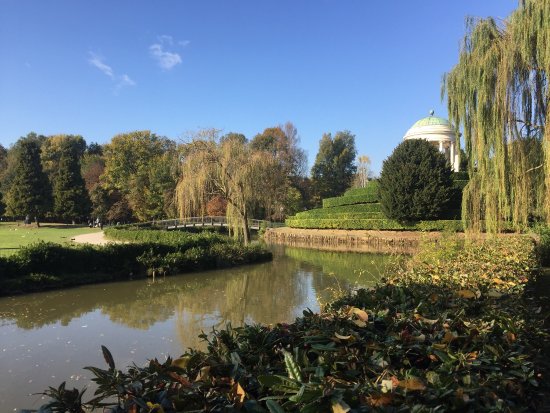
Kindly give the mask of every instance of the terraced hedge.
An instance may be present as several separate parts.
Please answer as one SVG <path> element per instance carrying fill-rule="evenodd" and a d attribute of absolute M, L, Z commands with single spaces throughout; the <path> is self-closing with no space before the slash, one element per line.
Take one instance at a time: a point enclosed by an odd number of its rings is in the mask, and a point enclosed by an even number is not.
<path fill-rule="evenodd" d="M 355 213 L 381 213 L 381 207 L 379 203 L 369 203 L 367 204 L 360 204 L 346 205 L 330 208 L 319 208 L 297 213 L 294 218 L 306 218 L 323 217 L 328 214 Z"/>
<path fill-rule="evenodd" d="M 454 185 L 457 190 L 453 203 L 456 208 L 447 212 L 442 220 L 430 221 L 422 221 L 412 225 L 401 224 L 396 221 L 387 219 L 382 212 L 378 196 L 378 190 L 379 186 L 377 181 L 370 181 L 366 188 L 354 188 L 345 192 L 343 196 L 324 199 L 322 208 L 301 212 L 286 220 L 286 225 L 295 228 L 328 229 L 371 230 L 400 230 L 423 231 L 445 231 L 454 232 L 463 231 L 463 225 L 460 217 L 461 193 L 468 180 L 467 173 L 454 174 Z"/>
<path fill-rule="evenodd" d="M 396 221 L 387 219 L 364 219 L 314 218 L 306 219 L 290 218 L 285 222 L 289 227 L 296 228 L 323 229 L 337 229 L 360 230 L 397 230 L 426 231 L 443 231 L 456 232 L 463 231 L 463 225 L 461 220 L 445 220 L 423 221 L 409 225 L 401 224 Z"/>
<path fill-rule="evenodd" d="M 330 208 L 340 206 L 367 203 L 374 203 L 378 202 L 378 181 L 372 181 L 364 188 L 354 188 L 345 192 L 343 196 L 323 199 L 323 208 Z"/>

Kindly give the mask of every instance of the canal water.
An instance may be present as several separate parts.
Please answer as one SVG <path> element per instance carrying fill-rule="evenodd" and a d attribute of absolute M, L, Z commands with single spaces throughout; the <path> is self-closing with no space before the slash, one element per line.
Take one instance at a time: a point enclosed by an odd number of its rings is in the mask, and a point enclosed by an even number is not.
<path fill-rule="evenodd" d="M 247 323 L 264 323 L 291 322 L 307 308 L 317 312 L 321 305 L 340 291 L 355 287 L 372 285 L 381 275 L 392 257 L 383 255 L 345 252 L 333 252 L 281 246 L 273 246 L 274 258 L 272 262 L 221 270 L 180 275 L 155 280 L 141 280 L 85 286 L 66 290 L 0 298 L 0 412 L 16 412 L 23 408 L 35 409 L 45 402 L 41 395 L 32 395 L 66 380 L 68 388 L 89 386 L 90 373 L 81 367 L 92 366 L 105 367 L 99 346 L 104 345 L 112 352 L 119 369 L 134 363 L 139 365 L 154 357 L 163 360 L 169 355 L 177 357 L 190 347 L 204 349 L 204 343 L 197 337 L 200 333 L 222 328 L 228 323 L 237 326 Z M 85 400 L 92 398 L 92 390 L 84 395 Z"/>

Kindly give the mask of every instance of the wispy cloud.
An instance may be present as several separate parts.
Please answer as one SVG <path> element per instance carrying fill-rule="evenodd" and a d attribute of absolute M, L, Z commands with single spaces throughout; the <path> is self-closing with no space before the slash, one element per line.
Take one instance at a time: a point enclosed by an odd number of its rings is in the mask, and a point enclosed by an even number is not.
<path fill-rule="evenodd" d="M 115 82 L 115 87 L 114 91 L 116 95 L 123 87 L 131 86 L 135 86 L 136 82 L 130 78 L 127 74 L 117 75 L 114 71 L 111 66 L 107 65 L 102 57 L 90 51 L 88 61 L 90 64 L 98 69 L 107 76 L 112 79 L 113 82 Z"/>
<path fill-rule="evenodd" d="M 124 87 L 129 86 L 134 86 L 137 84 L 126 74 L 121 75 L 123 76 L 118 77 L 118 81 L 115 87 L 115 92 L 117 92 Z"/>
<path fill-rule="evenodd" d="M 103 58 L 96 54 L 92 52 L 89 52 L 89 57 L 88 61 L 90 64 L 98 69 L 106 75 L 112 78 L 114 78 L 114 73 L 112 68 L 108 65 L 104 63 Z"/>
<path fill-rule="evenodd" d="M 169 35 L 161 35 L 157 37 L 158 42 L 151 45 L 149 48 L 150 55 L 155 59 L 160 67 L 164 70 L 170 70 L 177 65 L 182 63 L 181 55 L 175 51 L 173 49 L 175 43 L 173 37 Z M 184 47 L 191 43 L 188 41 L 178 41 L 176 46 Z"/>

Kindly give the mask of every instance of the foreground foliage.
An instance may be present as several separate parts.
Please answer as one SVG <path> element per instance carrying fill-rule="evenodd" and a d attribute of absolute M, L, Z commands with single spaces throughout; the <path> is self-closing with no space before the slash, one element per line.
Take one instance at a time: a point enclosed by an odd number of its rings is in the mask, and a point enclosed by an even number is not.
<path fill-rule="evenodd" d="M 539 411 L 548 392 L 547 371 L 548 334 L 542 327 L 541 310 L 529 295 L 529 279 L 536 264 L 533 243 L 527 238 L 511 237 L 498 241 L 486 241 L 461 246 L 449 242 L 436 249 L 430 248 L 414 257 L 405 268 L 396 271 L 386 282 L 368 290 L 362 290 L 330 304 L 321 315 L 307 311 L 293 323 L 263 326 L 228 327 L 203 338 L 209 344 L 206 352 L 190 350 L 178 359 L 161 362 L 154 360 L 144 367 L 133 366 L 124 371 L 117 369 L 109 350 L 102 348 L 108 369 L 88 367 L 97 385 L 94 398 L 82 404 L 82 391 L 66 389 L 64 385 L 46 390 L 53 401 L 42 408 L 42 412 L 80 412 L 86 407 L 105 407 L 108 412 L 304 412 L 348 412 Z"/>

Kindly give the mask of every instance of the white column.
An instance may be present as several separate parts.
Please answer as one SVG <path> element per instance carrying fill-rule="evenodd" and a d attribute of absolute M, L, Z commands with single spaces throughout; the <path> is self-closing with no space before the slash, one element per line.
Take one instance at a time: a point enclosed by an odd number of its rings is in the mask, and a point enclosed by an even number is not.
<path fill-rule="evenodd" d="M 454 152 L 455 144 L 456 143 L 452 142 L 450 144 L 450 157 L 449 159 L 451 167 L 452 170 L 455 171 L 455 163 Z"/>
<path fill-rule="evenodd" d="M 443 153 L 444 152 L 443 147 L 443 141 L 439 141 L 439 152 Z"/>
<path fill-rule="evenodd" d="M 458 146 L 457 149 L 455 157 L 456 157 L 455 162 L 455 171 L 459 172 L 458 171 L 460 170 L 461 156 L 460 146 Z"/>

